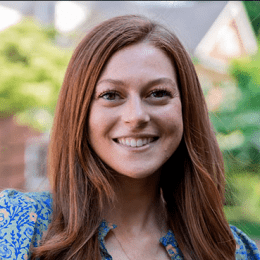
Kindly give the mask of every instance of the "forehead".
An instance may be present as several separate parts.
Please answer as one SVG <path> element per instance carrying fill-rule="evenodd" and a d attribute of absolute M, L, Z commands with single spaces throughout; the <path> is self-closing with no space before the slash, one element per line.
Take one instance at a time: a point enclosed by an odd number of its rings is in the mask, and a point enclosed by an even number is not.
<path fill-rule="evenodd" d="M 133 45 L 124 48 L 115 53 L 108 61 L 103 70 L 99 79 L 99 81 L 105 78 L 112 78 L 126 80 L 130 80 L 135 78 L 139 80 L 153 77 L 156 78 L 168 77 L 172 79 L 176 80 L 176 74 L 174 66 L 172 61 L 166 53 L 160 49 L 155 47 L 148 43 L 141 43 Z"/>

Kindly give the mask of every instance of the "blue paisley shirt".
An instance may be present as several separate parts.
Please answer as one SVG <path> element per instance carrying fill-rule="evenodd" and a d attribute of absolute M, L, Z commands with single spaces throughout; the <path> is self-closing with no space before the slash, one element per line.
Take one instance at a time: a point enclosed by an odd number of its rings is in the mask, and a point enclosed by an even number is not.
<path fill-rule="evenodd" d="M 13 190 L 6 190 L 0 193 L 0 260 L 8 259 L 13 260 L 30 260 L 30 248 L 39 246 L 39 243 L 43 235 L 51 221 L 52 207 L 52 195 L 48 192 L 42 192 L 24 193 Z M 254 242 L 249 237 L 236 227 L 230 225 L 233 234 L 237 244 L 236 255 L 236 260 L 260 260 L 260 254 Z M 166 235 L 159 239 L 164 246 L 172 260 L 183 260 L 182 254 L 175 239 L 173 232 L 169 230 Z M 102 260 L 112 260 L 111 256 L 106 249 L 104 241 L 105 237 L 110 230 L 116 228 L 116 225 L 110 224 L 103 220 L 99 228 L 99 235 L 100 249 Z"/>

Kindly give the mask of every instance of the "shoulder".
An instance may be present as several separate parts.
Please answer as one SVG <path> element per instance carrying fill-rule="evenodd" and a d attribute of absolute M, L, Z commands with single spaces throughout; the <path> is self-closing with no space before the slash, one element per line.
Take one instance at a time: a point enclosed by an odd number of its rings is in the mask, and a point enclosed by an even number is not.
<path fill-rule="evenodd" d="M 44 207 L 51 208 L 52 206 L 52 197 L 51 193 L 47 191 L 41 192 L 21 192 L 16 190 L 10 189 L 5 189 L 7 190 L 3 190 L 0 194 L 0 197 L 1 203 L 14 204 L 24 203 L 29 205 L 30 204 L 40 204 Z"/>
<path fill-rule="evenodd" d="M 52 211 L 52 196 L 50 192 L 31 192 L 25 193 L 14 190 L 8 189 L 10 190 L 5 190 L 0 193 L 0 213 L 2 213 L 2 216 L 7 216 L 10 218 L 17 218 L 24 216 L 28 213 L 31 217 L 31 219 L 38 220 L 45 219 L 51 215 Z M 35 213 L 31 215 L 30 213 Z"/>
<path fill-rule="evenodd" d="M 29 248 L 33 246 L 38 246 L 39 242 L 42 237 L 44 231 L 46 231 L 51 220 L 52 208 L 52 195 L 48 192 L 41 192 L 25 193 L 14 190 L 5 190 L 0 193 L 0 259 L 26 259 L 29 253 Z"/>
<path fill-rule="evenodd" d="M 246 234 L 236 227 L 232 225 L 230 225 L 231 230 L 235 239 L 237 244 L 236 257 L 237 260 L 260 260 L 260 254 L 258 249 L 254 241 L 247 236 Z"/>

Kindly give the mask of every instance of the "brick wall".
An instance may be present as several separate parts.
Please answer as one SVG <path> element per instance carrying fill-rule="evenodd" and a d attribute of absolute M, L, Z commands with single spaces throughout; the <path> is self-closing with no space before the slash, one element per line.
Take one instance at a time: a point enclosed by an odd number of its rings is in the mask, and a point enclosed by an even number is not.
<path fill-rule="evenodd" d="M 41 134 L 28 127 L 24 126 L 20 126 L 15 123 L 13 116 L 6 118 L 0 118 L 0 190 L 7 189 L 5 188 L 25 189 L 25 178 L 24 174 L 25 168 L 25 151 L 26 143 L 29 138 L 40 136 Z"/>

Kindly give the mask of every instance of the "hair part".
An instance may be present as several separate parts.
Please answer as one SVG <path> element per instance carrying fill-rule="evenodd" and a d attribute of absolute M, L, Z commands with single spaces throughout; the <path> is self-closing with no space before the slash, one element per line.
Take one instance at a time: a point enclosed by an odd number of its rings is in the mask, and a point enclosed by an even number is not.
<path fill-rule="evenodd" d="M 96 84 L 104 67 L 115 52 L 128 46 L 144 42 L 164 51 L 170 58 L 176 71 L 181 98 L 183 114 L 184 134 L 180 146 L 164 166 L 160 182 L 168 214 L 169 226 L 173 231 L 185 259 L 189 260 L 193 259 L 228 260 L 235 259 L 235 240 L 223 213 L 224 191 L 225 181 L 223 159 L 209 120 L 208 111 L 198 78 L 191 60 L 188 54 L 176 36 L 162 26 L 144 17 L 132 15 L 127 15 L 110 19 L 100 24 L 90 31 L 80 43 L 74 52 L 68 66 L 60 93 L 56 110 L 49 149 L 49 174 L 53 188 L 53 213 L 52 220 L 41 246 L 34 249 L 32 259 L 77 259 L 100 259 L 100 254 L 97 230 L 103 217 L 104 206 L 108 203 L 113 203 L 115 197 L 113 176 L 100 159 L 94 154 L 89 145 L 87 127 L 89 109 Z"/>

